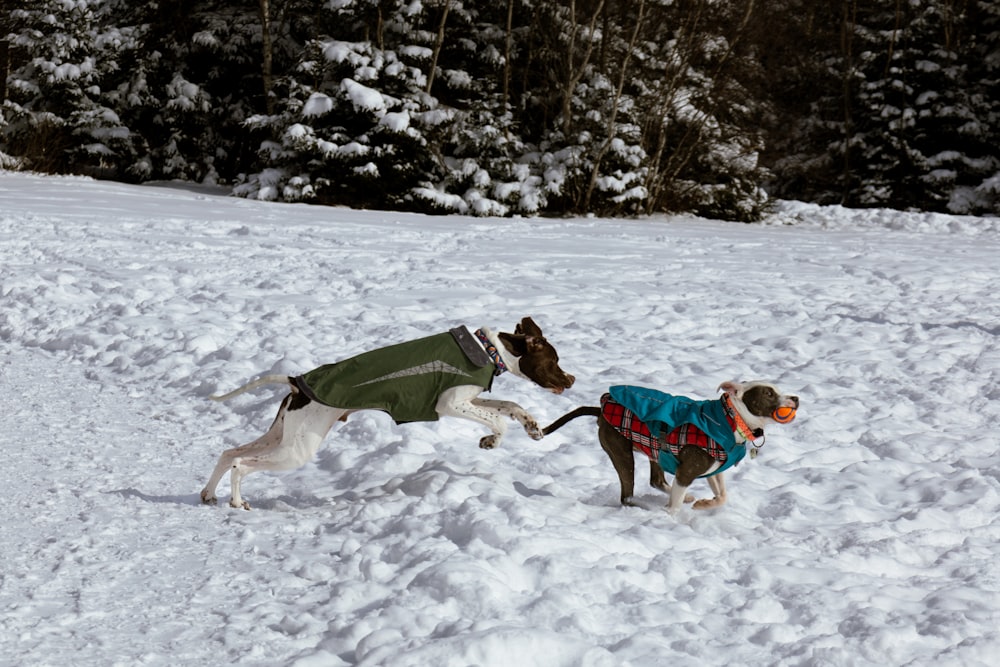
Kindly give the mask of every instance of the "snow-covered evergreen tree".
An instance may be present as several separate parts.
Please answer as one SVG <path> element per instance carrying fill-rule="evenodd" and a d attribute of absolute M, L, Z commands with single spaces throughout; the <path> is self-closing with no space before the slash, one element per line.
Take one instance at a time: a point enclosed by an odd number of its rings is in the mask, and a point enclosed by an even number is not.
<path fill-rule="evenodd" d="M 646 211 L 692 211 L 708 216 L 741 221 L 758 220 L 769 199 L 761 186 L 768 175 L 758 159 L 764 145 L 762 128 L 767 99 L 760 99 L 757 79 L 761 76 L 750 36 L 761 17 L 754 2 L 724 3 L 697 0 L 681 6 L 666 2 L 657 7 L 645 40 L 641 71 L 635 77 L 642 92 L 634 97 L 642 107 L 643 144 L 650 158 L 646 183 L 649 195 Z"/>
<path fill-rule="evenodd" d="M 550 204 L 558 212 L 598 212 L 604 214 L 636 213 L 646 201 L 646 154 L 642 146 L 641 108 L 633 97 L 636 91 L 633 79 L 634 62 L 643 32 L 649 29 L 648 1 L 639 0 L 614 7 L 604 2 L 545 3 L 537 18 L 535 39 L 544 45 L 537 57 L 541 70 L 549 73 L 549 80 L 540 82 L 543 90 L 553 91 L 549 96 L 535 94 L 528 98 L 529 109 L 534 115 L 551 118 L 551 122 L 536 134 L 539 149 L 531 162 Z"/>
<path fill-rule="evenodd" d="M 1000 144 L 1000 0 L 980 0 L 970 8 L 969 24 L 974 27 L 975 40 L 968 50 L 970 61 L 968 82 L 974 89 L 970 93 L 977 102 L 980 110 L 977 129 L 983 133 L 985 146 L 992 148 L 992 156 L 998 160 L 997 148 Z M 970 212 L 988 212 L 1000 215 L 1000 168 L 995 162 L 992 171 L 985 173 L 981 182 L 972 187 L 966 187 L 955 193 L 955 198 L 961 197 L 969 202 L 968 208 Z"/>
<path fill-rule="evenodd" d="M 736 219 L 754 219 L 765 203 L 755 156 L 760 144 L 748 91 L 740 87 L 731 65 L 744 62 L 722 37 L 692 39 L 697 55 L 674 53 L 681 41 L 661 45 L 662 27 L 680 12 L 669 3 L 641 0 L 555 3 L 542 0 L 510 0 L 506 5 L 473 0 L 441 0 L 423 3 L 340 0 L 323 8 L 316 31 L 295 71 L 277 82 L 281 92 L 276 114 L 253 116 L 248 125 L 269 135 L 260 152 L 262 167 L 238 191 L 245 196 L 494 215 L 579 212 L 614 214 L 692 206 L 700 212 Z M 664 125 L 674 139 L 659 144 L 658 158 L 668 161 L 681 149 L 689 156 L 668 169 L 649 169 L 649 147 L 665 136 Z M 652 105 L 645 97 L 668 76 L 686 82 Z M 683 72 L 643 64 L 655 58 L 687 61 Z M 650 201 L 649 189 L 665 192 L 660 175 L 668 179 L 671 196 Z"/>
<path fill-rule="evenodd" d="M 247 120 L 249 127 L 272 135 L 260 146 L 262 168 L 237 189 L 238 194 L 265 199 L 303 200 L 363 207 L 401 207 L 412 201 L 414 188 L 436 170 L 434 155 L 423 132 L 448 119 L 449 113 L 438 113 L 436 101 L 425 91 L 433 50 L 433 33 L 426 29 L 427 10 L 418 4 L 398 0 L 387 4 L 368 0 L 337 0 L 318 9 L 321 20 L 317 37 L 309 40 L 294 71 L 276 81 L 279 89 L 275 115 L 258 114 Z"/>
<path fill-rule="evenodd" d="M 14 10 L 8 15 L 15 30 L 11 40 L 22 64 L 11 73 L 0 133 L 0 148 L 29 158 L 29 165 L 39 170 L 82 173 L 132 180 L 164 178 L 215 182 L 219 177 L 217 164 L 230 174 L 243 149 L 242 120 L 251 114 L 252 105 L 262 98 L 259 69 L 259 26 L 256 8 L 236 8 L 223 0 L 192 0 L 180 4 L 166 3 L 139 5 L 122 0 L 43 0 L 27 9 Z"/>
<path fill-rule="evenodd" d="M 1000 204 L 1000 0 L 924 0 L 827 3 L 781 0 L 766 5 L 750 0 L 259 0 L 249 3 L 203 0 L 140 4 L 121 0 L 1 0 L 1 25 L 11 49 L 0 61 L 11 65 L 0 116 L 0 151 L 6 164 L 135 180 L 162 178 L 239 183 L 239 194 L 271 199 L 488 215 L 686 211 L 735 220 L 755 220 L 766 207 L 765 182 L 780 196 L 849 204 L 910 207 L 973 213 L 997 211 Z"/>
<path fill-rule="evenodd" d="M 988 183 L 997 170 L 996 134 L 997 122 L 996 77 L 989 74 L 988 6 L 997 1 L 912 0 L 906 3 L 884 0 L 875 3 L 845 2 L 838 32 L 821 27 L 836 22 L 832 15 L 819 25 L 820 44 L 814 64 L 825 63 L 828 71 L 813 71 L 812 79 L 827 82 L 810 97 L 811 113 L 797 115 L 787 142 L 777 142 L 784 149 L 774 161 L 779 195 L 857 206 L 880 206 L 973 213 L 995 210 Z"/>
<path fill-rule="evenodd" d="M 123 113 L 143 134 L 147 151 L 132 168 L 147 178 L 179 179 L 200 182 L 231 182 L 240 171 L 248 167 L 247 158 L 252 155 L 249 132 L 243 127 L 243 120 L 266 108 L 261 69 L 261 22 L 256 3 L 242 4 L 219 0 L 184 0 L 180 2 L 143 4 L 134 19 L 148 26 L 141 55 L 133 65 L 135 73 L 131 89 L 126 93 L 134 102 Z"/>
<path fill-rule="evenodd" d="M 111 177 L 123 177 L 139 151 L 141 140 L 122 120 L 117 109 L 117 91 L 130 79 L 129 62 L 134 59 L 138 41 L 136 28 L 115 28 L 110 19 L 120 7 L 118 0 L 40 0 L 27 7 L 13 10 L 7 19 L 12 31 L 9 42 L 20 54 L 22 64 L 11 71 L 7 84 L 8 99 L 3 103 L 3 121 L 0 125 L 0 149 L 14 155 L 24 156 L 29 167 L 43 171 L 82 173 Z"/>
<path fill-rule="evenodd" d="M 884 2 L 879 12 L 860 17 L 856 32 L 863 47 L 859 55 L 859 70 L 863 77 L 857 95 L 857 128 L 850 141 L 855 149 L 853 204 L 961 212 L 969 212 L 972 201 L 963 194 L 983 181 L 984 176 L 997 170 L 996 148 L 986 144 L 990 132 L 980 119 L 985 100 L 977 93 L 978 86 L 969 80 L 968 60 L 963 52 L 968 41 L 966 16 L 960 12 L 963 6 L 946 0 L 915 0 L 902 6 Z"/>
<path fill-rule="evenodd" d="M 524 150 L 501 92 L 505 31 L 495 24 L 501 10 L 490 3 L 449 0 L 421 3 L 347 0 L 330 4 L 320 11 L 322 19 L 294 71 L 277 81 L 280 92 L 275 115 L 257 115 L 248 121 L 252 128 L 269 133 L 260 150 L 262 168 L 237 190 L 245 196 L 313 201 L 367 207 L 401 207 L 432 212 L 455 212 L 489 215 L 539 211 L 545 201 L 533 192 L 537 178 L 518 160 Z"/>
<path fill-rule="evenodd" d="M 416 201 L 425 203 L 431 210 L 445 210 L 481 215 L 535 214 L 546 210 L 548 202 L 532 158 L 537 151 L 527 140 L 514 111 L 519 108 L 511 79 L 516 61 L 523 52 L 523 41 L 527 28 L 523 20 L 531 20 L 531 6 L 519 0 L 496 3 L 477 1 L 446 1 L 447 14 L 441 12 L 435 46 L 440 45 L 434 78 L 428 87 L 442 111 L 448 110 L 448 122 L 439 124 L 430 138 L 438 148 L 442 170 L 434 181 L 428 181 L 415 191 Z"/>
<path fill-rule="evenodd" d="M 976 34 L 966 13 L 967 3 L 933 0 L 920 8 L 910 25 L 915 38 L 924 44 L 914 65 L 921 94 L 915 100 L 916 119 L 914 144 L 927 166 L 920 176 L 923 196 L 916 199 L 915 206 L 923 210 L 939 210 L 954 213 L 980 213 L 985 212 L 975 188 L 1000 168 L 1000 156 L 991 131 L 989 117 L 995 113 L 997 101 L 984 87 L 976 72 L 974 50 Z"/>
<path fill-rule="evenodd" d="M 765 147 L 762 160 L 772 174 L 767 183 L 768 194 L 777 198 L 799 199 L 826 204 L 843 204 L 845 186 L 843 176 L 850 166 L 846 161 L 845 145 L 851 124 L 850 107 L 844 93 L 856 75 L 853 69 L 853 43 L 844 28 L 853 15 L 852 2 L 818 3 L 808 0 L 779 0 L 766 5 L 763 21 L 765 28 L 755 41 L 759 46 L 758 59 L 764 72 L 765 87 L 756 94 L 772 103 L 770 113 L 765 115 Z"/>

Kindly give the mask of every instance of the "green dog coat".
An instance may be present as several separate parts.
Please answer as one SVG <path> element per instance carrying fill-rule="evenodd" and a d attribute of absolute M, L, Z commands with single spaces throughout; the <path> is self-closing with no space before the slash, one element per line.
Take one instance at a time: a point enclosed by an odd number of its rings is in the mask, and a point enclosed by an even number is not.
<path fill-rule="evenodd" d="M 388 413 L 397 424 L 421 421 L 437 421 L 439 416 L 435 409 L 440 396 L 447 390 L 458 386 L 473 385 L 489 391 L 494 376 L 501 372 L 464 326 L 447 332 L 375 350 L 332 364 L 325 365 L 292 379 L 298 389 L 311 399 L 332 407 L 349 410 L 376 409 Z"/>

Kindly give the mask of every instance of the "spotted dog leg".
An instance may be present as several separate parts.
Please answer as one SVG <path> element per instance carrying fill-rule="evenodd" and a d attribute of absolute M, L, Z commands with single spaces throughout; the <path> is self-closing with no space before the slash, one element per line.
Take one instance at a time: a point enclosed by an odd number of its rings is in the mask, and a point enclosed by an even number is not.
<path fill-rule="evenodd" d="M 526 410 L 516 403 L 509 401 L 476 398 L 471 401 L 474 405 L 497 411 L 500 414 L 510 419 L 518 421 L 533 440 L 540 440 L 544 435 L 538 423 Z"/>
<path fill-rule="evenodd" d="M 507 429 L 505 418 L 497 409 L 479 404 L 473 399 L 481 392 L 481 388 L 473 386 L 461 386 L 447 390 L 442 394 L 435 407 L 436 412 L 441 416 L 448 416 L 466 419 L 485 425 L 491 430 L 493 434 L 483 437 L 480 441 L 480 448 L 491 449 L 499 445 Z"/>

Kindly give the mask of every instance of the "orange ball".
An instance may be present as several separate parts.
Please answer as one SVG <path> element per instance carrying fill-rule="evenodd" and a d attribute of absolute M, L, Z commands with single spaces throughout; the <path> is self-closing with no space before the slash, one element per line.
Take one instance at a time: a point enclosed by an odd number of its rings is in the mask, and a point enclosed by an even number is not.
<path fill-rule="evenodd" d="M 789 407 L 779 407 L 772 413 L 772 417 L 777 423 L 787 424 L 794 420 L 796 413 L 796 409 Z"/>

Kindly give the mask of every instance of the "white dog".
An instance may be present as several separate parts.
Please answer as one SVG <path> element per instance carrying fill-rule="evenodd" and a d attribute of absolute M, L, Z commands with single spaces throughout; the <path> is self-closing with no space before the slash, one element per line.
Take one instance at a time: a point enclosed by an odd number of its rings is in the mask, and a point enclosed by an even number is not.
<path fill-rule="evenodd" d="M 290 470 L 300 467 L 314 455 L 334 423 L 361 409 L 378 409 L 389 413 L 397 423 L 437 420 L 439 416 L 461 417 L 486 425 L 493 433 L 480 439 L 480 447 L 490 449 L 499 444 L 506 430 L 505 417 L 517 420 L 534 440 L 544 435 L 533 417 L 514 402 L 478 398 L 482 392 L 491 388 L 493 377 L 507 371 L 558 394 L 573 385 L 575 378 L 559 368 L 557 353 L 530 317 L 524 317 L 513 334 L 480 329 L 471 335 L 463 326 L 448 332 L 370 352 L 296 376 L 268 375 L 222 396 L 211 397 L 222 401 L 264 384 L 284 384 L 291 388 L 269 430 L 257 440 L 223 453 L 201 495 L 203 503 L 216 503 L 215 490 L 227 470 L 231 473 L 231 506 L 249 509 L 249 505 L 241 496 L 240 482 L 248 473 L 265 470 Z"/>

